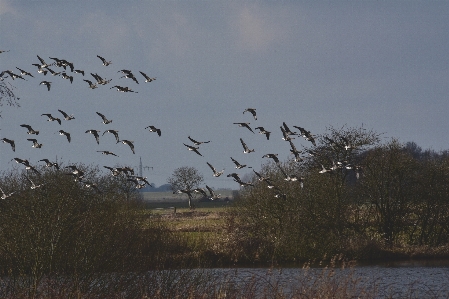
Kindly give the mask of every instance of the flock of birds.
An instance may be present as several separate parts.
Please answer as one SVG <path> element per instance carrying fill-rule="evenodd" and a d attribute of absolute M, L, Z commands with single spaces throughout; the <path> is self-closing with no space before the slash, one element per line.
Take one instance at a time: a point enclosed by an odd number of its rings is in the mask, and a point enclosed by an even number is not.
<path fill-rule="evenodd" d="M 49 64 L 37 54 L 39 63 L 33 63 L 39 76 L 59 76 L 73 83 L 75 74 L 84 77 L 85 71 L 75 68 L 74 64 L 64 59 L 49 57 L 53 62 Z M 302 162 L 305 158 L 302 154 L 315 157 L 318 153 L 304 147 L 304 151 L 299 151 L 295 146 L 292 140 L 297 136 L 302 137 L 316 147 L 316 135 L 302 127 L 292 126 L 300 132 L 293 132 L 284 121 L 280 128 L 283 140 L 290 143 L 290 152 L 294 157 L 296 163 Z M 127 166 L 118 167 L 104 166 L 114 176 L 126 176 L 127 180 L 133 183 L 138 190 L 151 185 L 145 177 L 135 175 L 133 169 Z M 86 179 L 84 172 L 75 165 L 64 166 L 65 174 L 73 176 L 74 180 L 87 188 L 92 188 L 101 193 L 99 186 Z M 84 133 L 93 135 L 97 144 L 99 144 L 99 138 L 107 133 L 112 134 L 115 138 L 116 144 L 121 143 L 127 145 L 135 155 L 134 142 L 128 139 L 120 139 L 118 130 L 110 129 L 102 131 L 88 128 Z M 303 187 L 304 178 L 296 174 L 288 173 L 281 165 L 277 153 L 266 153 L 261 158 L 272 159 L 284 176 L 284 181 L 297 182 Z M 206 188 L 182 189 L 174 191 L 174 193 L 187 194 L 190 202 L 194 194 L 198 193 L 213 200 L 220 198 L 221 194 L 216 194 L 212 188 L 206 184 Z M 321 164 L 321 169 L 318 173 L 331 173 L 339 169 L 345 168 L 355 170 L 358 178 L 361 167 L 342 162 L 333 162 L 332 166 L 327 168 Z M 11 79 L 26 80 L 25 76 L 35 77 L 32 74 L 16 66 L 20 74 L 10 70 L 0 72 L 0 80 Z M 265 177 L 253 169 L 254 173 L 260 181 L 266 182 L 268 188 L 275 190 L 275 197 L 285 197 L 284 192 L 269 177 Z M 89 73 L 96 81 L 83 79 L 91 90 L 110 83 L 113 79 L 105 79 L 97 73 Z M 266 137 L 269 141 L 272 133 L 261 126 L 252 128 L 250 122 L 235 122 L 234 124 L 246 129 L 255 135 L 255 130 Z M 35 130 L 30 124 L 19 125 L 27 130 L 26 134 L 37 136 L 26 140 L 32 142 L 32 147 L 39 149 L 44 145 L 38 142 L 39 130 Z M 354 148 L 349 140 L 342 136 L 337 142 L 325 136 L 326 143 L 334 147 L 341 147 L 348 151 Z M 210 143 L 210 141 L 199 141 L 187 136 L 191 144 L 182 143 L 187 149 L 203 157 L 200 151 L 200 145 Z M 119 79 L 131 79 L 135 84 L 139 84 L 139 80 L 131 70 L 123 69 L 116 72 L 124 74 Z M 39 174 L 39 170 L 26 159 L 14 158 L 15 162 L 24 165 L 26 170 Z M 236 172 L 226 174 L 242 187 L 254 186 L 251 182 L 244 182 Z M 62 124 L 61 118 L 56 117 L 50 113 L 44 113 L 40 115 L 47 117 L 47 121 Z M 127 86 L 115 85 L 110 88 L 122 92 L 137 93 Z M 255 149 L 249 147 L 241 137 L 240 140 L 244 154 L 255 153 Z M 212 171 L 214 177 L 219 177 L 224 174 L 225 169 L 219 171 L 210 163 L 205 161 Z M 143 128 L 161 137 L 163 130 L 151 125 Z M 74 115 L 58 109 L 64 121 L 70 121 L 75 120 Z M 230 157 L 236 169 L 253 168 Z M 110 125 L 113 121 L 100 112 L 95 112 L 101 119 L 103 124 Z M 13 139 L 4 137 L 0 140 L 10 145 L 13 152 L 17 148 Z M 47 159 L 42 159 L 38 162 L 44 162 L 46 167 L 60 168 L 58 164 Z M 251 114 L 255 122 L 258 120 L 255 108 L 247 108 L 242 112 Z M 45 183 L 35 184 L 30 177 L 26 176 L 32 190 L 42 187 Z M 58 134 L 66 137 L 68 143 L 71 143 L 71 133 L 61 129 Z M 157 78 L 147 76 L 144 72 L 139 71 L 146 83 L 153 82 Z M 97 56 L 105 67 L 111 66 L 112 62 L 98 55 Z M 53 81 L 43 80 L 38 85 L 45 85 L 50 92 Z M 118 157 L 114 152 L 107 150 L 96 151 L 105 155 Z M 6 193 L 0 188 L 3 200 L 15 193 Z"/>
<path fill-rule="evenodd" d="M 41 76 L 46 76 L 59 77 L 69 80 L 72 85 L 75 74 L 85 77 L 84 70 L 76 69 L 73 63 L 65 59 L 61 59 L 54 57 L 49 57 L 53 62 L 47 63 L 43 58 L 37 55 L 38 63 L 30 64 L 37 67 L 37 73 Z M 118 167 L 103 166 L 115 177 L 122 174 L 126 176 L 128 181 L 133 182 L 138 190 L 147 186 L 152 186 L 145 177 L 135 175 L 133 170 L 130 166 Z M 64 166 L 65 174 L 73 176 L 75 181 L 80 183 L 87 188 L 92 188 L 101 193 L 100 187 L 85 178 L 85 173 L 75 165 Z M 128 146 L 134 155 L 134 141 L 119 138 L 118 130 L 108 129 L 104 131 L 89 129 L 84 133 L 92 134 L 99 145 L 99 138 L 107 133 L 113 134 L 117 143 L 122 143 Z M 21 68 L 15 67 L 20 73 L 10 70 L 5 70 L 0 73 L 0 82 L 7 79 L 18 80 L 27 80 L 26 76 L 34 78 L 33 74 Z M 28 124 L 21 124 L 19 125 L 27 130 L 26 134 L 35 136 L 35 138 L 27 138 L 28 141 L 32 142 L 32 147 L 39 149 L 43 147 L 43 144 L 38 142 L 38 136 L 40 132 Z M 102 85 L 106 85 L 112 81 L 112 79 L 105 79 L 97 73 L 89 73 L 95 80 L 95 82 L 87 79 L 82 80 L 88 83 L 90 89 L 95 89 Z M 31 171 L 37 175 L 41 174 L 36 165 L 33 166 L 28 160 L 16 157 L 11 160 L 23 165 L 26 171 Z M 123 69 L 117 72 L 124 74 L 121 78 L 127 78 L 131 79 L 138 85 L 139 81 L 131 70 Z M 50 113 L 44 113 L 40 116 L 45 116 L 49 122 L 56 122 L 62 126 L 62 121 L 60 117 L 55 116 Z M 53 162 L 46 158 L 37 161 L 46 163 L 44 167 L 54 167 L 59 171 L 60 167 L 57 162 Z M 109 89 L 115 89 L 121 92 L 127 92 L 138 93 L 127 86 L 115 85 Z M 16 150 L 16 143 L 14 139 L 5 137 L 0 139 L 4 143 L 9 144 L 14 153 Z M 58 108 L 63 120 L 68 121 L 76 120 L 74 116 Z M 45 183 L 35 184 L 29 176 L 25 175 L 26 180 L 30 183 L 30 189 L 36 189 L 46 185 Z M 60 128 L 58 134 L 66 137 L 68 144 L 72 139 L 70 133 Z M 103 113 L 95 112 L 101 119 L 103 124 L 109 124 L 113 121 L 107 118 Z M 150 77 L 146 73 L 139 71 L 147 83 L 155 81 L 157 77 Z M 46 86 L 49 92 L 54 80 L 43 80 L 38 84 Z M 108 66 L 113 63 L 98 55 L 96 55 L 101 61 L 103 66 Z M 2 194 L 1 199 L 5 199 L 13 195 L 15 192 L 6 193 L 0 188 Z M 100 153 L 105 155 L 118 156 L 111 151 L 101 149 Z M 156 132 L 161 136 L 161 131 L 153 126 L 149 126 L 151 132 Z M 10 81 L 5 81 L 12 87 L 14 87 Z M 0 51 L 0 53 L 10 52 L 9 51 Z"/>

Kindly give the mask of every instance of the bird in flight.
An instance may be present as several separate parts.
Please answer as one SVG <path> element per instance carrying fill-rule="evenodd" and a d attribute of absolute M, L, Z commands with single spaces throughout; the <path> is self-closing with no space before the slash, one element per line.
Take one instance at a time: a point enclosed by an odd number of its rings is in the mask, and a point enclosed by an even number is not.
<path fill-rule="evenodd" d="M 271 133 L 271 132 L 265 130 L 263 126 L 262 128 L 261 126 L 259 127 L 254 128 L 260 131 L 259 132 L 260 134 L 264 134 L 266 137 L 268 141 Z"/>
<path fill-rule="evenodd" d="M 15 152 L 15 144 L 14 140 L 12 140 L 7 138 L 3 138 L 1 139 L 0 140 L 1 140 L 5 143 L 9 143 L 13 151 Z"/>
<path fill-rule="evenodd" d="M 245 142 L 244 142 L 242 138 L 240 138 L 241 143 L 244 149 L 243 153 L 244 152 L 245 153 L 250 153 L 256 151 L 253 149 L 249 149 Z"/>
<path fill-rule="evenodd" d="M 49 92 L 51 87 L 51 82 L 47 81 L 41 81 L 39 85 L 46 85 L 48 90 Z"/>
<path fill-rule="evenodd" d="M 257 120 L 256 111 L 256 109 L 254 108 L 248 108 L 244 110 L 243 113 L 244 114 L 246 112 L 250 112 L 253 116 L 255 120 Z"/>
<path fill-rule="evenodd" d="M 195 140 L 189 136 L 188 135 L 188 139 L 192 142 L 195 144 L 193 145 L 199 145 L 204 143 L 208 143 L 211 141 L 206 141 L 202 142 L 204 141 L 199 141 Z"/>
<path fill-rule="evenodd" d="M 251 131 L 251 132 L 255 134 L 254 132 L 249 125 L 251 123 L 244 122 L 240 122 L 242 123 L 232 123 L 235 124 L 239 125 L 239 127 L 245 127 Z"/>
<path fill-rule="evenodd" d="M 75 119 L 76 118 L 72 115 L 74 114 L 69 115 L 65 112 L 59 109 L 58 110 L 64 117 L 64 119 L 68 121 L 69 120 Z"/>
<path fill-rule="evenodd" d="M 140 71 L 139 71 L 142 75 L 146 79 L 145 82 L 151 82 L 157 79 L 156 78 L 156 77 L 151 78 L 144 73 Z"/>
<path fill-rule="evenodd" d="M 108 66 L 109 65 L 113 63 L 110 61 L 108 61 L 104 58 L 98 55 L 97 56 L 101 61 L 102 59 L 102 62 L 104 66 Z"/>
<path fill-rule="evenodd" d="M 70 133 L 67 132 L 63 130 L 60 130 L 58 131 L 60 135 L 62 135 L 66 136 L 67 139 L 69 143 L 71 142 L 71 138 Z"/>
<path fill-rule="evenodd" d="M 161 130 L 152 125 L 149 126 L 145 127 L 145 129 L 148 129 L 148 127 L 150 132 L 156 132 L 160 138 L 161 134 Z"/>
<path fill-rule="evenodd" d="M 127 144 L 130 148 L 132 150 L 133 154 L 135 154 L 133 141 L 127 140 L 121 140 L 120 142 L 124 143 L 122 144 Z"/>
<path fill-rule="evenodd" d="M 97 144 L 99 144 L 99 134 L 97 134 L 101 131 L 97 130 L 88 130 L 84 132 L 87 133 L 93 134 L 96 140 Z"/>
<path fill-rule="evenodd" d="M 116 143 L 119 143 L 120 142 L 118 134 L 118 131 L 116 130 L 105 130 L 107 131 L 103 132 L 102 136 L 106 133 L 110 133 L 114 135 L 116 139 Z"/>
<path fill-rule="evenodd" d="M 196 153 L 201 156 L 203 155 L 198 151 L 199 147 L 195 147 L 190 145 L 188 145 L 184 143 L 185 146 L 188 147 L 189 152 L 190 151 L 192 151 Z"/>
<path fill-rule="evenodd" d="M 208 166 L 212 169 L 213 173 L 214 178 L 215 177 L 218 177 L 222 175 L 224 173 L 224 169 L 220 171 L 218 171 L 208 162 L 206 162 Z"/>
<path fill-rule="evenodd" d="M 99 152 L 105 155 L 112 155 L 117 157 L 119 156 L 110 151 L 96 151 Z"/>
<path fill-rule="evenodd" d="M 45 116 L 44 115 L 48 117 L 47 121 L 57 121 L 61 126 L 61 120 L 58 118 L 54 117 L 50 114 L 41 114 L 41 116 Z"/>
<path fill-rule="evenodd" d="M 32 134 L 39 135 L 39 131 L 37 131 L 33 129 L 32 128 L 31 126 L 26 124 L 23 124 L 19 126 L 24 127 L 28 129 L 27 135 L 28 134 Z"/>
<path fill-rule="evenodd" d="M 37 141 L 37 139 L 33 139 L 31 138 L 26 140 L 33 142 L 33 143 L 32 147 L 35 148 L 40 148 L 44 145 L 43 144 L 39 144 Z"/>
<path fill-rule="evenodd" d="M 112 120 L 107 119 L 102 113 L 96 112 L 96 114 L 100 116 L 102 118 L 103 122 L 103 124 L 108 124 L 112 122 Z"/>

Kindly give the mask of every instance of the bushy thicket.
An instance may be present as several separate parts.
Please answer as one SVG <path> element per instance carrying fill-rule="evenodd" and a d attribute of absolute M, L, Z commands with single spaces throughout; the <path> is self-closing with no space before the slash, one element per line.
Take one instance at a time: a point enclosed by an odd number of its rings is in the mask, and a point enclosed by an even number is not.
<path fill-rule="evenodd" d="M 291 159 L 278 163 L 273 162 L 263 165 L 259 173 L 270 181 L 262 180 L 255 174 L 252 182 L 255 186 L 242 189 L 234 211 L 227 220 L 228 232 L 224 245 L 232 260 L 248 261 L 275 262 L 306 260 L 342 253 L 357 259 L 381 257 L 397 248 L 408 247 L 435 248 L 449 243 L 449 156 L 446 152 L 424 151 L 413 143 L 402 144 L 394 139 L 382 139 L 380 134 L 363 128 L 345 128 L 328 128 L 327 132 L 317 138 L 317 145 L 305 148 L 303 153 L 309 156 L 300 162 Z M 294 181 L 288 180 L 287 176 L 294 176 L 300 179 Z"/>
<path fill-rule="evenodd" d="M 67 279 L 76 288 L 90 284 L 104 273 L 135 273 L 153 268 L 163 267 L 169 260 L 168 255 L 176 252 L 176 241 L 161 222 L 145 215 L 140 207 L 140 197 L 133 184 L 126 180 L 125 176 L 102 175 L 97 166 L 76 165 L 84 172 L 83 180 L 96 184 L 96 188 L 74 180 L 74 176 L 68 175 L 70 171 L 62 166 L 60 170 L 44 167 L 38 168 L 39 174 L 30 170 L 18 169 L 3 174 L 0 180 L 0 186 L 6 194 L 15 193 L 0 202 L 0 272 L 7 277 L 7 285 L 18 290 L 28 290 L 29 297 L 38 292 L 43 281 Z M 34 189 L 30 188 L 32 182 L 41 187 Z"/>

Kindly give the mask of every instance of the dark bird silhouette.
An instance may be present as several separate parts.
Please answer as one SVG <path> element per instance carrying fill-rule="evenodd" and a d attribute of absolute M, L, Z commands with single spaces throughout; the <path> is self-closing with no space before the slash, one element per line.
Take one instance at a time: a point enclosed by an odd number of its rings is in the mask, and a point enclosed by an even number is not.
<path fill-rule="evenodd" d="M 95 85 L 92 81 L 84 79 L 82 80 L 86 82 L 89 84 L 89 88 L 94 89 L 98 87 L 96 83 Z"/>
<path fill-rule="evenodd" d="M 72 115 L 74 114 L 69 115 L 65 112 L 59 109 L 58 110 L 64 117 L 64 119 L 68 121 L 69 120 L 75 119 L 76 118 Z"/>
<path fill-rule="evenodd" d="M 260 134 L 264 134 L 266 137 L 268 141 L 271 133 L 271 132 L 265 130 L 263 126 L 262 128 L 261 126 L 259 127 L 254 128 L 260 131 L 259 132 Z"/>
<path fill-rule="evenodd" d="M 246 112 L 250 112 L 253 116 L 255 120 L 257 120 L 256 111 L 256 109 L 254 108 L 248 108 L 244 110 L 243 113 L 244 114 Z"/>
<path fill-rule="evenodd" d="M 104 66 L 108 66 L 109 65 L 113 63 L 110 61 L 108 61 L 104 58 L 98 55 L 97 56 L 102 62 Z"/>
<path fill-rule="evenodd" d="M 209 199 L 213 200 L 218 199 L 221 197 L 221 194 L 216 194 L 212 188 L 207 185 L 206 186 L 206 187 L 210 194 Z"/>
<path fill-rule="evenodd" d="M 102 118 L 103 122 L 103 124 L 108 124 L 112 122 L 112 120 L 107 119 L 102 113 L 96 112 L 96 114 L 100 116 Z"/>
<path fill-rule="evenodd" d="M 57 121 L 61 126 L 61 120 L 58 118 L 54 117 L 50 114 L 41 114 L 41 116 L 45 116 L 44 115 L 48 117 L 47 121 Z"/>
<path fill-rule="evenodd" d="M 230 157 L 233 162 L 236 166 L 236 167 L 234 168 L 239 169 L 243 168 L 247 166 L 246 164 L 243 165 L 238 162 L 238 161 L 231 157 Z"/>
<path fill-rule="evenodd" d="M 23 76 L 27 75 L 28 76 L 34 77 L 32 74 L 20 68 L 16 67 L 20 72 L 21 70 L 21 75 Z"/>
<path fill-rule="evenodd" d="M 49 92 L 51 87 L 51 82 L 47 81 L 41 81 L 39 85 L 46 85 L 48 90 Z"/>
<path fill-rule="evenodd" d="M 60 167 L 59 167 L 58 163 L 49 161 L 50 160 L 45 158 L 38 161 L 42 161 L 46 163 L 46 165 L 44 166 L 49 167 L 55 167 L 58 171 Z"/>
<path fill-rule="evenodd" d="M 62 135 L 66 136 L 67 139 L 70 144 L 71 140 L 71 136 L 70 133 L 67 132 L 63 130 L 60 130 L 58 131 L 60 135 Z"/>
<path fill-rule="evenodd" d="M 19 126 L 27 128 L 28 130 L 27 134 L 32 134 L 39 135 L 39 131 L 34 130 L 30 125 L 24 124 L 22 124 Z"/>
<path fill-rule="evenodd" d="M 37 141 L 37 139 L 33 139 L 31 138 L 26 140 L 33 142 L 33 143 L 32 147 L 36 148 L 40 148 L 44 145 L 43 144 L 39 144 Z"/>
<path fill-rule="evenodd" d="M 116 91 L 124 92 L 128 92 L 139 93 L 132 90 L 128 87 L 124 87 L 116 85 L 112 87 L 109 89 L 115 88 L 118 90 Z"/>
<path fill-rule="evenodd" d="M 13 151 L 15 152 L 15 144 L 14 140 L 13 140 L 6 138 L 5 138 L 0 139 L 5 143 L 9 143 Z"/>
<path fill-rule="evenodd" d="M 122 144 L 127 144 L 130 148 L 132 150 L 133 154 L 135 154 L 133 141 L 127 140 L 121 140 L 120 142 L 124 143 Z"/>
<path fill-rule="evenodd" d="M 235 124 L 239 125 L 239 127 L 245 127 L 251 131 L 251 132 L 255 134 L 254 132 L 249 125 L 251 123 L 244 122 L 244 123 L 243 122 L 239 123 L 232 123 Z"/>
<path fill-rule="evenodd" d="M 119 143 L 120 142 L 118 134 L 118 131 L 116 130 L 105 130 L 107 131 L 103 132 L 102 136 L 106 133 L 110 133 L 114 135 L 116 139 L 116 143 Z"/>
<path fill-rule="evenodd" d="M 96 151 L 99 152 L 105 155 L 112 155 L 117 157 L 119 156 L 110 151 Z"/>
<path fill-rule="evenodd" d="M 256 151 L 253 149 L 249 149 L 245 142 L 244 142 L 242 138 L 240 138 L 240 141 L 244 149 L 244 151 L 242 152 L 246 153 L 250 153 Z"/>
<path fill-rule="evenodd" d="M 196 153 L 201 156 L 203 155 L 198 151 L 199 147 L 195 147 L 190 145 L 188 145 L 184 143 L 183 144 L 189 149 L 187 150 L 192 151 Z"/>
<path fill-rule="evenodd" d="M 145 129 L 148 129 L 148 127 L 150 132 L 156 132 L 160 138 L 161 134 L 161 130 L 152 125 L 149 126 L 145 127 Z"/>
<path fill-rule="evenodd" d="M 97 144 L 99 144 L 99 134 L 97 134 L 101 131 L 97 130 L 88 130 L 84 132 L 87 133 L 93 134 L 96 140 Z"/>
<path fill-rule="evenodd" d="M 195 140 L 189 136 L 188 135 L 188 139 L 193 143 L 195 144 L 193 145 L 199 145 L 205 143 L 210 143 L 210 141 L 199 141 Z"/>
<path fill-rule="evenodd" d="M 139 71 L 145 79 L 145 82 L 151 82 L 157 79 L 156 78 L 156 77 L 151 78 L 144 73 L 140 71 Z"/>
<path fill-rule="evenodd" d="M 222 175 L 224 173 L 224 169 L 220 171 L 218 171 L 208 162 L 206 162 L 208 166 L 212 169 L 213 173 L 214 178 L 215 177 L 218 177 Z"/>

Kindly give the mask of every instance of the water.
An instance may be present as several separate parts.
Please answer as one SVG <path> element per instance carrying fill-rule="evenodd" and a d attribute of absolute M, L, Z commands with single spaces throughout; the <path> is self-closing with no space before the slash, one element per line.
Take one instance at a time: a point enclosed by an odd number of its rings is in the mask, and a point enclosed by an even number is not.
<path fill-rule="evenodd" d="M 314 286 L 318 288 L 339 289 L 347 289 L 349 296 L 360 296 L 364 298 L 363 294 L 373 295 L 377 298 L 449 298 L 449 261 L 409 261 L 389 263 L 357 265 L 350 268 L 335 268 L 331 270 L 326 268 L 312 267 L 307 269 L 299 268 L 282 268 L 278 269 L 256 268 L 210 269 L 214 274 L 224 278 L 227 282 L 235 285 L 247 283 L 253 281 L 258 282 L 261 286 L 274 288 L 279 286 L 286 292 L 294 292 L 303 287 Z"/>

